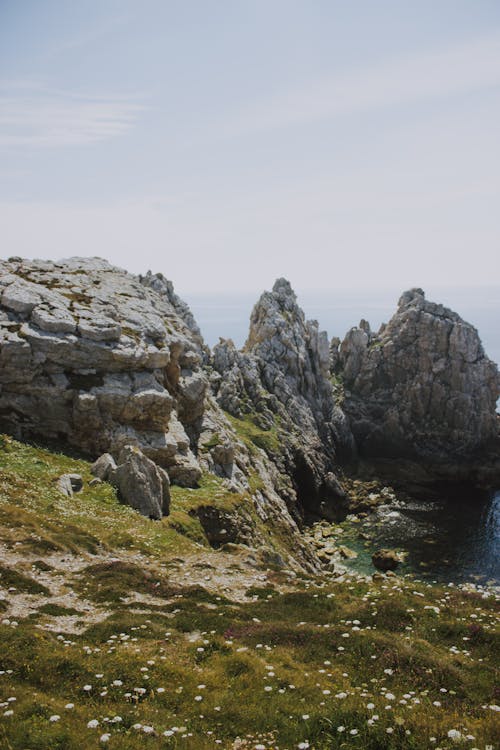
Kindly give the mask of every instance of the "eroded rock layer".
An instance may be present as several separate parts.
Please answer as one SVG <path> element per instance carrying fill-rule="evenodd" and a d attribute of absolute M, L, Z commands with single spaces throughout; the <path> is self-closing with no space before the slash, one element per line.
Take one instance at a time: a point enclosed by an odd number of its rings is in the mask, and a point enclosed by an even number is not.
<path fill-rule="evenodd" d="M 3 429 L 19 437 L 42 437 L 65 441 L 94 457 L 107 450 L 117 457 L 124 445 L 135 445 L 158 464 L 167 468 L 171 477 L 180 484 L 194 485 L 202 473 L 190 446 L 196 439 L 203 414 L 206 379 L 200 367 L 202 353 L 198 330 L 194 332 L 187 308 L 178 308 L 172 290 L 161 276 L 148 276 L 142 281 L 100 259 L 72 258 L 59 263 L 13 259 L 0 263 L 0 424 Z"/>

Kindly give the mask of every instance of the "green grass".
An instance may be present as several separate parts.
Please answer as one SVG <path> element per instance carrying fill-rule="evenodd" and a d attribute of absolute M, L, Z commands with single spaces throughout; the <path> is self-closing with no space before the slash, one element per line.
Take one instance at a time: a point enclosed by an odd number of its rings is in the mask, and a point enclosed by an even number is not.
<path fill-rule="evenodd" d="M 204 450 L 209 450 L 221 444 L 221 440 L 220 436 L 216 433 L 214 433 L 203 445 Z"/>
<path fill-rule="evenodd" d="M 48 602 L 50 603 L 45 604 L 38 608 L 38 612 L 46 615 L 58 617 L 61 616 L 68 616 L 81 614 L 79 610 L 72 608 L 67 607 L 54 603 Z"/>
<path fill-rule="evenodd" d="M 173 488 L 173 514 L 162 522 L 152 522 L 119 504 L 112 489 L 103 485 L 85 489 L 70 499 L 58 495 L 54 480 L 65 471 L 78 471 L 88 480 L 88 463 L 4 439 L 0 448 L 0 537 L 7 552 L 19 560 L 2 568 L 0 610 L 0 748 L 7 750 L 94 750 L 102 746 L 118 750 L 237 748 L 252 750 L 259 744 L 279 750 L 293 750 L 306 741 L 315 750 L 354 748 L 361 750 L 447 750 L 457 746 L 447 734 L 451 729 L 475 737 L 462 746 L 482 748 L 495 744 L 498 714 L 488 707 L 499 703 L 495 681 L 499 664 L 498 605 L 494 597 L 394 577 L 377 582 L 354 579 L 336 583 L 322 578 L 298 577 L 293 585 L 285 572 L 264 571 L 226 562 L 225 577 L 241 578 L 240 599 L 234 600 L 220 588 L 208 590 L 183 578 L 187 557 L 198 561 L 190 568 L 211 579 L 222 572 L 223 556 L 197 541 L 196 519 L 190 514 L 202 503 L 217 501 L 229 509 L 244 501 L 231 495 L 217 478 L 204 477 L 198 490 Z M 10 604 L 27 593 L 39 598 L 34 617 L 9 616 Z M 51 599 L 49 580 L 62 585 L 72 606 Z M 78 612 L 82 616 L 80 632 L 64 632 L 66 616 Z M 100 616 L 85 622 L 88 606 Z M 61 568 L 61 558 L 79 565 Z M 107 557 L 94 558 L 93 548 Z M 110 742 L 99 741 L 107 733 Z"/>
<path fill-rule="evenodd" d="M 339 726 L 358 733 L 346 735 L 351 748 L 429 748 L 431 736 L 437 737 L 437 747 L 454 747 L 446 734 L 451 728 L 476 737 L 471 746 L 483 747 L 495 739 L 495 713 L 487 707 L 495 702 L 495 660 L 500 650 L 494 629 L 495 605 L 492 600 L 472 600 L 465 594 L 403 581 L 393 581 L 379 589 L 373 584 L 309 586 L 308 590 L 285 594 L 273 590 L 272 598 L 235 604 L 197 589 L 177 589 L 174 600 L 153 611 L 132 611 L 115 601 L 111 614 L 79 635 L 61 641 L 55 634 L 37 630 L 29 620 L 14 628 L 0 626 L 0 684 L 3 698 L 16 697 L 13 716 L 0 718 L 5 748 L 96 748 L 101 733 L 111 733 L 109 748 L 184 747 L 193 750 L 215 746 L 232 748 L 235 736 L 249 737 L 248 748 L 273 737 L 270 747 L 293 748 L 305 740 L 320 750 L 342 747 Z M 386 621 L 386 610 L 395 596 L 406 617 Z M 460 642 L 461 632 L 473 633 L 472 624 L 488 636 Z M 154 727 L 155 736 L 133 728 L 136 723 Z M 183 725 L 186 729 L 167 738 L 161 733 Z M 130 571 L 134 587 L 140 583 L 139 573 Z M 92 718 L 100 722 L 98 729 L 86 728 Z M 460 653 L 451 653 L 450 646 L 459 643 Z M 53 714 L 62 717 L 56 723 L 48 720 Z M 426 608 L 437 605 L 440 615 Z M 123 721 L 109 723 L 117 714 Z M 368 724 L 374 714 L 380 718 Z"/>
<path fill-rule="evenodd" d="M 126 597 L 132 592 L 142 592 L 158 597 L 167 597 L 172 595 L 176 592 L 176 588 L 171 586 L 160 574 L 156 574 L 137 565 L 118 560 L 89 565 L 76 574 L 74 588 L 88 599 L 99 602 L 116 602 Z"/>
<path fill-rule="evenodd" d="M 14 587 L 17 591 L 30 594 L 43 594 L 45 595 L 50 593 L 47 588 L 30 577 L 18 571 L 4 565 L 0 565 L 0 586 L 4 588 Z"/>
<path fill-rule="evenodd" d="M 223 509 L 233 509 L 248 498 L 229 492 L 220 478 L 205 474 L 196 490 L 172 486 L 171 515 L 159 522 L 152 523 L 132 509 L 119 503 L 114 489 L 105 483 L 89 488 L 88 482 L 92 479 L 89 462 L 14 441 L 3 435 L 0 442 L 0 509 L 3 520 L 0 530 L 0 541 L 34 553 L 67 552 L 77 554 L 87 552 L 91 553 L 111 549 L 123 549 L 162 556 L 173 551 L 187 551 L 197 544 L 208 544 L 201 525 L 194 516 L 197 507 L 214 504 Z M 57 488 L 57 480 L 60 475 L 68 472 L 81 474 L 84 480 L 84 489 L 72 497 L 70 504 Z"/>
<path fill-rule="evenodd" d="M 171 486 L 172 508 L 188 513 L 194 511 L 201 506 L 210 505 L 215 505 L 219 508 L 226 510 L 232 510 L 243 502 L 245 495 L 239 495 L 229 490 L 224 484 L 222 479 L 212 474 L 204 473 L 201 478 L 197 489 L 186 488 L 177 486 Z"/>
<path fill-rule="evenodd" d="M 264 430 L 256 424 L 251 414 L 238 418 L 226 413 L 226 415 L 238 436 L 252 453 L 256 447 L 265 451 L 270 456 L 276 455 L 280 453 L 281 447 L 279 433 L 279 427 L 277 424 L 268 430 Z"/>

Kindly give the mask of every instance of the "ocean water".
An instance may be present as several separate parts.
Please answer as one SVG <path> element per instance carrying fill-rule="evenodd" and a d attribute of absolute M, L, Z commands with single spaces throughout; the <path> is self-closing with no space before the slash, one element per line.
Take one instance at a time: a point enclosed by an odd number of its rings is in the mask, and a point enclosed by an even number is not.
<path fill-rule="evenodd" d="M 500 492 L 493 492 L 486 496 L 482 495 L 444 500 L 404 500 L 381 506 L 375 512 L 356 524 L 348 525 L 342 539 L 348 547 L 357 551 L 357 558 L 345 564 L 349 568 L 365 574 L 373 573 L 371 558 L 372 551 L 381 547 L 396 548 L 404 551 L 407 555 L 400 572 L 411 572 L 420 578 L 447 583 L 470 583 L 492 586 L 500 586 Z"/>
<path fill-rule="evenodd" d="M 500 487 L 488 497 L 477 496 L 453 501 L 416 501 L 383 507 L 363 522 L 364 532 L 370 537 L 372 546 L 398 547 L 407 551 L 408 557 L 403 569 L 429 579 L 445 582 L 470 582 L 500 584 Z M 331 292 L 298 292 L 298 300 L 308 318 L 318 320 L 321 329 L 340 338 L 363 318 L 369 321 L 373 330 L 377 330 L 382 322 L 387 322 L 395 311 L 401 290 L 391 289 L 360 290 L 332 289 Z M 243 345 L 247 336 L 251 310 L 259 296 L 258 292 L 250 294 L 213 293 L 184 295 L 200 326 L 206 342 L 212 347 L 221 338 L 232 338 L 238 348 Z M 500 365 L 500 286 L 480 288 L 426 288 L 426 297 L 453 309 L 477 328 L 487 355 Z M 354 532 L 346 543 L 356 549 L 359 557 L 349 565 L 363 572 L 373 571 L 369 549 Z"/>

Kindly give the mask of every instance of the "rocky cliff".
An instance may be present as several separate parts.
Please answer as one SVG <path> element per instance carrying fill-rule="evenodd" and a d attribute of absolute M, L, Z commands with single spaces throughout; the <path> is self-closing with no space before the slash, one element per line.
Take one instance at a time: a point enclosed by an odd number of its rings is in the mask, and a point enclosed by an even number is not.
<path fill-rule="evenodd" d="M 352 436 L 343 413 L 335 401 L 329 373 L 329 346 L 327 334 L 319 331 L 317 322 L 306 321 L 288 281 L 279 278 L 271 291 L 263 294 L 252 312 L 248 339 L 242 352 L 238 352 L 231 341 L 222 340 L 214 349 L 212 385 L 219 405 L 236 418 L 246 418 L 264 430 L 275 430 L 277 445 L 270 452 L 284 479 L 283 485 L 289 509 L 297 519 L 310 512 L 333 519 L 346 505 L 346 495 L 335 474 L 341 458 L 351 455 L 354 449 Z"/>
<path fill-rule="evenodd" d="M 0 418 L 3 429 L 19 437 L 42 437 L 66 442 L 95 457 L 107 450 L 117 456 L 125 445 L 135 445 L 160 465 L 168 469 L 171 478 L 181 484 L 193 486 L 201 475 L 201 470 L 192 450 L 199 434 L 207 384 L 201 368 L 202 352 L 200 338 L 186 309 L 179 306 L 171 288 L 161 276 L 136 278 L 99 259 L 73 258 L 63 262 L 25 261 L 14 258 L 0 264 Z"/>
<path fill-rule="evenodd" d="M 485 356 L 476 330 L 451 311 L 426 300 L 421 289 L 405 293 L 392 320 L 375 335 L 365 321 L 349 332 L 344 341 L 329 341 L 316 322 L 306 320 L 289 283 L 282 278 L 259 299 L 252 313 L 247 343 L 241 352 L 224 339 L 210 352 L 187 305 L 176 296 L 172 284 L 159 273 L 136 277 L 97 258 L 72 258 L 59 262 L 31 261 L 14 258 L 0 263 L 0 429 L 22 439 L 36 438 L 70 445 L 94 459 L 107 451 L 115 463 L 120 494 L 141 510 L 137 487 L 162 485 L 162 499 L 151 498 L 147 514 L 156 518 L 169 511 L 167 484 L 207 488 L 203 502 L 189 504 L 189 513 L 197 515 L 212 545 L 238 541 L 265 549 L 277 559 L 286 554 L 313 568 L 318 562 L 301 539 L 299 529 L 307 517 L 338 518 L 360 501 L 341 467 L 355 466 L 358 454 L 365 460 L 392 460 L 389 476 L 396 476 L 409 464 L 412 481 L 463 481 L 490 484 L 500 479 L 500 454 L 495 404 L 500 391 L 497 367 Z M 147 458 L 166 471 L 157 473 Z"/>
<path fill-rule="evenodd" d="M 266 443 L 275 425 L 254 426 L 254 432 L 238 430 L 214 399 L 209 386 L 208 352 L 189 308 L 175 294 L 171 283 L 160 274 L 136 277 L 97 258 L 72 258 L 60 262 L 30 261 L 12 258 L 0 264 L 0 429 L 22 439 L 36 438 L 68 445 L 95 459 L 107 451 L 119 463 L 126 447 L 134 461 L 121 462 L 119 489 L 122 497 L 136 497 L 135 487 L 152 486 L 146 475 L 152 474 L 156 484 L 161 483 L 146 461 L 150 459 L 167 471 L 171 482 L 187 487 L 207 486 L 203 502 L 191 504 L 189 512 L 197 515 L 210 542 L 215 546 L 228 542 L 244 542 L 267 550 L 278 559 L 292 550 L 300 565 L 316 566 L 315 557 L 302 542 L 292 513 L 298 505 L 289 477 L 270 458 Z M 156 518 L 169 509 L 160 497 L 156 511 L 143 511 Z M 206 479 L 213 474 L 224 482 L 219 490 Z M 145 460 L 130 452 L 130 446 L 144 454 Z M 134 500 L 133 506 L 141 509 L 144 505 Z"/>
<path fill-rule="evenodd" d="M 439 304 L 428 301 L 421 289 L 412 289 L 402 295 L 396 312 L 388 324 L 381 327 L 378 333 L 373 333 L 365 320 L 358 327 L 350 330 L 342 343 L 335 341 L 332 348 L 332 368 L 343 380 L 345 391 L 343 407 L 348 417 L 360 454 L 366 458 L 396 459 L 402 468 L 405 458 L 418 466 L 423 479 L 429 479 L 485 481 L 499 473 L 498 420 L 495 406 L 500 393 L 500 381 L 497 367 L 485 354 L 477 331 L 457 314 Z"/>

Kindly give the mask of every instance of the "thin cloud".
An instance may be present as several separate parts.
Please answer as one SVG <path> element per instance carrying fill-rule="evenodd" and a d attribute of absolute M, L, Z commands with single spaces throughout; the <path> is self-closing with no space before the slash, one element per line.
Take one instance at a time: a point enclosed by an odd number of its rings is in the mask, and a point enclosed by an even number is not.
<path fill-rule="evenodd" d="M 50 147 L 54 148 L 90 144 L 121 136 L 133 127 L 144 107 L 136 101 L 124 97 L 75 95 L 68 92 L 48 89 L 41 86 L 17 85 L 3 81 L 0 85 L 0 147 Z"/>
<path fill-rule="evenodd" d="M 444 49 L 399 59 L 395 59 L 350 73 L 341 72 L 313 82 L 308 86 L 282 93 L 266 101 L 255 102 L 243 111 L 227 118 L 225 130 L 234 134 L 266 131 L 324 120 L 331 120 L 337 117 L 454 96 L 466 93 L 500 86 L 500 31 L 496 31 L 490 35 Z"/>
<path fill-rule="evenodd" d="M 111 34 L 115 34 L 118 28 L 130 22 L 133 18 L 131 13 L 122 13 L 114 14 L 104 21 L 102 20 L 94 26 L 88 28 L 80 33 L 65 39 L 60 43 L 53 46 L 49 51 L 46 56 L 48 60 L 62 56 L 70 52 L 93 45 L 94 43 Z"/>

